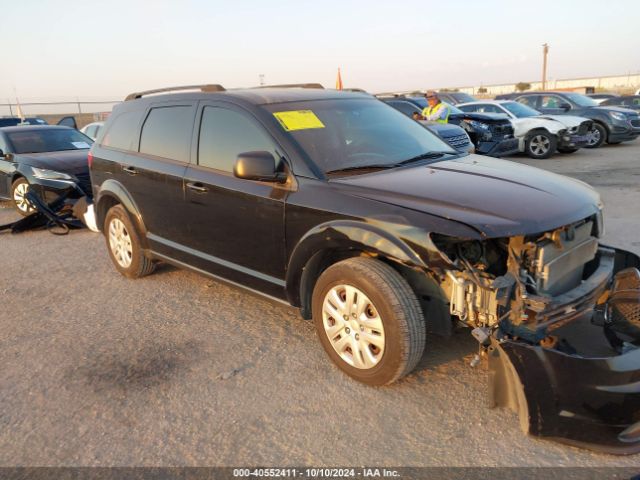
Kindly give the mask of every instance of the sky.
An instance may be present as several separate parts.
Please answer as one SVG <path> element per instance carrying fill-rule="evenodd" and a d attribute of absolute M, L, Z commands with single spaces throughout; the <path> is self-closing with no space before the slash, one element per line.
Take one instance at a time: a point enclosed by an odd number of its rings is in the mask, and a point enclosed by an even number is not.
<path fill-rule="evenodd" d="M 0 104 L 17 96 L 22 101 L 77 99 L 84 100 L 120 99 L 133 91 L 176 85 L 219 83 L 228 88 L 258 86 L 262 73 L 266 84 L 319 82 L 332 89 L 340 66 L 344 87 L 361 87 L 371 92 L 462 86 L 537 80 L 541 76 L 542 43 L 550 43 L 548 79 L 621 74 L 640 71 L 639 9 L 637 0 L 564 0 L 527 2 L 492 0 L 422 1 L 308 1 L 128 0 L 0 0 L 0 29 L 2 60 L 0 71 Z"/>

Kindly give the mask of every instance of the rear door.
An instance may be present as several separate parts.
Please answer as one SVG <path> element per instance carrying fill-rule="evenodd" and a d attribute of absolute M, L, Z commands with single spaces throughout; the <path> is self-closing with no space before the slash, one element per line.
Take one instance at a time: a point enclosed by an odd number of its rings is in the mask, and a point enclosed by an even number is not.
<path fill-rule="evenodd" d="M 191 143 L 196 107 L 196 102 L 174 102 L 153 103 L 145 112 L 139 135 L 134 141 L 131 151 L 123 153 L 116 175 L 134 199 L 142 215 L 148 239 L 158 238 L 179 242 L 183 240 L 186 229 L 181 213 L 184 198 L 182 186 L 183 175 L 190 160 Z"/>
<path fill-rule="evenodd" d="M 197 141 L 194 146 L 195 160 L 186 170 L 184 184 L 186 197 L 183 218 L 188 230 L 185 253 L 191 257 L 189 262 L 207 271 L 281 298 L 284 292 L 285 262 L 284 211 L 285 200 L 292 187 L 293 176 L 287 184 L 280 184 L 239 179 L 232 174 L 237 154 L 252 151 L 268 151 L 273 154 L 275 163 L 286 170 L 283 150 L 255 117 L 244 109 L 227 103 L 203 102 L 199 110 L 196 129 Z"/>

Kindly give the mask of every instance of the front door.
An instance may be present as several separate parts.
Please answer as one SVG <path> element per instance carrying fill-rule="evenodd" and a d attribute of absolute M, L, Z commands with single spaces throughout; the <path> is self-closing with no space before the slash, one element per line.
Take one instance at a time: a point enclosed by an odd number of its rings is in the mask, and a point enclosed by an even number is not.
<path fill-rule="evenodd" d="M 254 116 L 240 108 L 225 104 L 207 103 L 200 106 L 196 122 L 198 137 L 195 162 L 187 168 L 184 179 L 185 197 L 184 222 L 188 229 L 186 253 L 191 256 L 189 264 L 196 263 L 201 269 L 280 298 L 284 295 L 285 262 L 284 205 L 290 186 L 273 183 L 239 179 L 232 174 L 237 154 L 253 151 L 267 151 L 273 154 L 275 163 L 282 167 L 285 161 L 283 150 Z"/>

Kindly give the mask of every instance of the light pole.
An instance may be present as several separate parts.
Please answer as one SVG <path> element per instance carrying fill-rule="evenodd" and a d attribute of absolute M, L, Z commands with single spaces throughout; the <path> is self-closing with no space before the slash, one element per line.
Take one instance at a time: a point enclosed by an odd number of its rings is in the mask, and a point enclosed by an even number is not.
<path fill-rule="evenodd" d="M 546 84 L 547 62 L 547 58 L 549 49 L 549 45 L 546 43 L 542 45 L 543 47 L 543 59 L 542 80 L 542 90 L 544 91 L 546 88 Z"/>

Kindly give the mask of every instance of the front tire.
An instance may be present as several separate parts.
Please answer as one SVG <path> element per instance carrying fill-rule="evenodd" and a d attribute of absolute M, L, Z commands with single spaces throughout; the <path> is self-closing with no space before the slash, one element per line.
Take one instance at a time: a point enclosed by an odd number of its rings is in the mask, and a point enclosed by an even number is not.
<path fill-rule="evenodd" d="M 557 144 L 557 140 L 556 136 L 546 131 L 535 131 L 530 134 L 525 143 L 525 151 L 530 158 L 535 159 L 547 159 L 555 153 Z"/>
<path fill-rule="evenodd" d="M 139 278 L 152 273 L 155 268 L 153 261 L 144 255 L 138 233 L 126 210 L 120 205 L 115 205 L 109 209 L 106 216 L 103 229 L 108 251 L 111 259 L 116 269 L 124 276 L 130 278 Z"/>
<path fill-rule="evenodd" d="M 21 216 L 27 216 L 36 211 L 35 210 L 30 202 L 25 198 L 30 186 L 28 182 L 24 177 L 20 177 L 12 183 L 11 192 L 11 197 L 15 208 Z"/>
<path fill-rule="evenodd" d="M 590 137 L 585 148 L 597 148 L 601 146 L 605 142 L 607 138 L 607 133 L 606 129 L 602 124 L 594 123 L 590 132 L 589 133 Z"/>
<path fill-rule="evenodd" d="M 369 385 L 384 385 L 392 383 L 411 372 L 420 360 L 425 347 L 426 325 L 418 299 L 406 280 L 390 266 L 376 259 L 357 257 L 336 263 L 322 273 L 314 288 L 312 302 L 313 318 L 317 333 L 324 349 L 334 363 L 352 378 Z"/>

